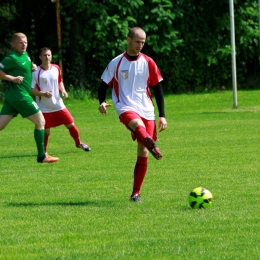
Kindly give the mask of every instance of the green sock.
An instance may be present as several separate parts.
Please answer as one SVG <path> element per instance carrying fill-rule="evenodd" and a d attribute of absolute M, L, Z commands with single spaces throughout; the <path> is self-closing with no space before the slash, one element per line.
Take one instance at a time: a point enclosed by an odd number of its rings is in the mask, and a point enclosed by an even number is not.
<path fill-rule="evenodd" d="M 44 145 L 44 131 L 45 133 L 44 129 L 35 129 L 34 132 L 34 137 L 36 142 L 38 154 L 38 157 L 43 157 L 45 156 Z"/>

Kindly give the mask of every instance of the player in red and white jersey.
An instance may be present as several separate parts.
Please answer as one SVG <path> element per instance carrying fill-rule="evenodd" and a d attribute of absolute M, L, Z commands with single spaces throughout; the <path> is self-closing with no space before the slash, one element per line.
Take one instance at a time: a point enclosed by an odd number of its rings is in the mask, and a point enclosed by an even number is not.
<path fill-rule="evenodd" d="M 41 65 L 37 67 L 37 70 L 33 73 L 32 86 L 32 90 L 31 94 L 35 96 L 36 102 L 41 110 L 44 116 L 45 120 L 45 133 L 44 148 L 47 155 L 47 148 L 49 140 L 50 132 L 50 128 L 59 126 L 63 124 L 69 131 L 69 133 L 74 140 L 76 147 L 84 150 L 85 151 L 91 151 L 90 147 L 81 141 L 78 129 L 74 122 L 74 119 L 65 105 L 62 98 L 60 97 L 60 93 L 65 100 L 68 96 L 68 93 L 67 93 L 63 83 L 61 72 L 59 66 L 51 63 L 52 59 L 52 54 L 50 48 L 45 47 L 40 50 L 39 57 L 41 61 Z"/>
<path fill-rule="evenodd" d="M 113 86 L 112 95 L 112 99 L 120 120 L 132 133 L 132 138 L 138 142 L 137 157 L 134 172 L 134 179 L 133 190 L 129 200 L 139 202 L 140 200 L 140 190 L 146 174 L 148 162 L 148 153 L 151 152 L 154 157 L 158 160 L 162 159 L 162 154 L 154 142 L 157 141 L 156 125 L 154 109 L 150 88 L 152 87 L 159 112 L 158 125 L 161 132 L 167 128 L 167 122 L 165 118 L 164 107 L 164 100 L 161 82 L 163 79 L 159 70 L 154 60 L 141 52 L 146 39 L 146 33 L 139 27 L 135 27 L 129 30 L 127 37 L 127 51 L 111 60 L 101 76 L 101 82 L 98 91 L 98 96 L 100 104 L 99 111 L 103 114 L 107 114 L 107 107 L 112 106 L 106 102 L 106 92 L 109 86 Z"/>

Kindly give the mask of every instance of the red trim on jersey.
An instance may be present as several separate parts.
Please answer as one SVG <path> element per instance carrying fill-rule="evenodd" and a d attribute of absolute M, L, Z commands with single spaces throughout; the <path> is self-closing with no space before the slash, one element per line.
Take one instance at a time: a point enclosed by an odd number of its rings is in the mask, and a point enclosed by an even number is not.
<path fill-rule="evenodd" d="M 56 67 L 58 71 L 58 82 L 59 84 L 63 81 L 60 68 L 57 64 L 50 64 L 50 71 L 52 68 L 52 66 Z M 38 84 L 37 82 L 36 86 L 39 91 L 41 91 L 40 84 L 40 74 L 41 70 L 43 70 L 47 71 L 47 69 L 46 69 L 42 66 L 40 64 L 39 68 L 40 66 L 40 69 L 38 73 L 37 80 Z M 39 96 L 39 101 L 41 101 L 41 96 Z"/>
<path fill-rule="evenodd" d="M 38 73 L 37 80 L 38 84 L 37 82 L 36 86 L 39 91 L 41 91 L 40 84 L 40 79 L 39 81 L 40 74 L 40 70 L 41 72 L 42 68 L 40 65 L 40 69 Z M 41 96 L 39 96 L 39 101 L 41 101 Z"/>
<path fill-rule="evenodd" d="M 119 99 L 119 88 L 118 79 L 119 67 L 124 56 L 124 54 L 119 61 L 117 65 L 115 73 L 115 77 L 113 83 L 114 90 L 117 97 L 117 102 L 116 102 L 117 104 L 120 100 Z"/>
<path fill-rule="evenodd" d="M 58 82 L 59 83 L 61 83 L 63 81 L 60 68 L 57 64 L 51 64 L 51 66 L 53 66 L 57 68 L 59 73 Z"/>
<path fill-rule="evenodd" d="M 48 70 L 51 70 L 52 68 L 52 66 L 57 68 L 58 72 L 58 83 L 62 82 L 63 81 L 60 68 L 57 64 L 50 64 L 50 69 Z M 40 68 L 43 70 L 47 70 L 49 69 L 46 69 L 42 66 L 40 64 Z M 38 78 L 39 80 L 39 76 L 40 72 L 39 70 Z"/>

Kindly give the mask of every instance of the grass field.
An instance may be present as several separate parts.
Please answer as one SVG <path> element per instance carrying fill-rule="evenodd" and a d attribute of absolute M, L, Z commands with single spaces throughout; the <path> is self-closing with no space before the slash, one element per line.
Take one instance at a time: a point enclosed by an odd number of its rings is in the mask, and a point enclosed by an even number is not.
<path fill-rule="evenodd" d="M 232 109 L 232 92 L 210 94 L 165 96 L 168 129 L 160 134 L 158 144 L 165 157 L 159 162 L 150 156 L 148 170 L 142 190 L 142 203 L 133 203 L 128 201 L 132 188 L 133 172 L 136 156 L 136 143 L 131 141 L 129 132 L 119 122 L 113 107 L 109 109 L 109 114 L 104 116 L 98 113 L 98 102 L 93 100 L 79 101 L 69 100 L 65 103 L 71 112 L 80 131 L 82 140 L 91 146 L 92 151 L 88 153 L 76 148 L 66 129 L 62 126 L 52 130 L 49 149 L 51 155 L 60 157 L 60 161 L 54 164 L 36 164 L 36 149 L 33 137 L 33 125 L 20 117 L 12 121 L 8 127 L 0 133 L 0 259 L 136 259 L 189 259 L 259 259 L 260 253 L 259 234 L 260 196 L 260 91 L 238 91 L 238 109 Z M 201 210 L 191 209 L 188 204 L 188 193 L 197 186 L 207 187 L 215 197 L 211 209 Z"/>

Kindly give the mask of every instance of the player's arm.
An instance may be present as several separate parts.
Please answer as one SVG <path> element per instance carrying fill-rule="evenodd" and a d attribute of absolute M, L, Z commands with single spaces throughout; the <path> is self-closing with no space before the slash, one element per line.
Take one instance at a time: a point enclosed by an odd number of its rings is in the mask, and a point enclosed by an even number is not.
<path fill-rule="evenodd" d="M 4 71 L 0 70 L 0 79 L 3 80 L 9 81 L 14 83 L 19 84 L 23 81 L 24 77 L 20 76 L 15 77 L 10 75 L 6 74 Z"/>
<path fill-rule="evenodd" d="M 106 108 L 112 105 L 107 103 L 106 102 L 106 94 L 107 90 L 109 87 L 109 85 L 107 84 L 102 80 L 99 86 L 98 91 L 98 97 L 100 105 L 98 108 L 98 109 L 102 114 L 106 114 L 108 113 Z"/>
<path fill-rule="evenodd" d="M 8 56 L 1 61 L 0 66 L 0 79 L 3 80 L 11 82 L 16 84 L 20 84 L 24 79 L 24 77 L 20 76 L 13 76 L 6 73 L 7 70 L 14 68 L 15 64 L 14 63 L 13 58 L 12 58 Z"/>
<path fill-rule="evenodd" d="M 29 93 L 33 96 L 40 96 L 44 97 L 49 98 L 52 96 L 51 92 L 47 91 L 42 91 L 37 83 L 37 82 L 36 78 L 38 74 L 35 71 L 32 75 L 32 76 L 31 93 Z"/>
<path fill-rule="evenodd" d="M 37 70 L 37 65 L 36 64 L 32 62 L 32 68 L 31 69 L 33 72 Z"/>
<path fill-rule="evenodd" d="M 163 91 L 161 83 L 159 83 L 152 88 L 154 93 L 155 98 L 159 113 L 158 126 L 160 130 L 159 130 L 160 132 L 166 129 L 167 125 L 167 122 L 165 118 L 164 104 L 164 100 Z"/>
<path fill-rule="evenodd" d="M 61 92 L 62 96 L 64 99 L 68 98 L 68 93 L 67 93 L 63 82 L 62 80 L 59 84 L 59 91 Z"/>
<path fill-rule="evenodd" d="M 50 98 L 52 96 L 51 92 L 47 91 L 43 91 L 39 90 L 38 89 L 35 85 L 34 89 L 33 87 L 30 94 L 34 96 L 42 96 L 48 98 Z"/>

